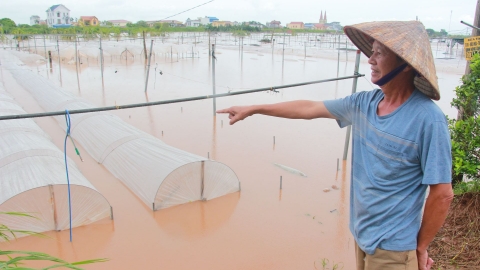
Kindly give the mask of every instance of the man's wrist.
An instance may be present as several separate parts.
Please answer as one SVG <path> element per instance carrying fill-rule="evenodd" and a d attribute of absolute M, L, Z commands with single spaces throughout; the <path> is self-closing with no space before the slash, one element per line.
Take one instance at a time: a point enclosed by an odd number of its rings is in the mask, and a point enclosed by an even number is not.
<path fill-rule="evenodd" d="M 422 253 L 427 252 L 428 246 L 417 246 L 416 252 L 417 251 L 418 253 Z"/>

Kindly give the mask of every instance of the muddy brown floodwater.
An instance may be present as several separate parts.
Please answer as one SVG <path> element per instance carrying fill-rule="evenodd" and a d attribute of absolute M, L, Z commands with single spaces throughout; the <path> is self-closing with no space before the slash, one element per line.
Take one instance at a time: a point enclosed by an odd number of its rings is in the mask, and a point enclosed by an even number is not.
<path fill-rule="evenodd" d="M 348 229 L 350 160 L 342 162 L 346 129 L 339 129 L 335 121 L 322 119 L 312 120 L 290 120 L 256 115 L 230 127 L 227 115 L 213 115 L 212 99 L 159 106 L 112 111 L 126 122 L 178 148 L 225 163 L 235 171 L 241 182 L 241 191 L 208 201 L 198 201 L 153 212 L 138 198 L 79 145 L 84 161 L 80 162 L 71 148 L 68 153 L 86 177 L 107 199 L 113 207 L 114 220 L 106 219 L 96 223 L 73 229 L 73 242 L 69 242 L 69 231 L 45 233 L 51 238 L 24 237 L 9 243 L 0 243 L 0 249 L 41 251 L 72 261 L 100 258 L 109 258 L 108 262 L 89 265 L 88 269 L 322 269 L 322 261 L 330 269 L 354 269 L 354 241 Z M 107 106 L 212 94 L 211 76 L 212 72 L 207 47 L 198 46 L 198 57 L 171 62 L 167 57 L 158 54 L 152 64 L 147 95 L 144 91 L 145 71 L 141 58 L 125 60 L 115 58 L 105 59 L 104 84 L 102 88 L 100 69 L 97 60 L 81 61 L 79 75 L 79 90 L 75 66 L 62 63 L 61 82 L 63 88 L 100 106 Z M 336 77 L 337 67 L 336 52 L 332 51 L 328 57 L 306 57 L 286 54 L 282 71 L 282 54 L 270 55 L 260 48 L 248 47 L 241 56 L 237 47 L 217 46 L 216 77 L 217 93 Z M 351 92 L 352 80 L 348 80 L 281 90 L 217 99 L 217 109 L 234 105 L 270 103 L 300 99 L 322 100 L 343 97 Z M 442 99 L 438 104 L 448 116 L 455 117 L 456 111 L 449 106 L 454 90 L 465 67 L 465 61 L 459 58 L 451 60 L 436 59 Z M 30 113 L 44 111 L 24 88 L 20 86 L 2 64 L 1 77 L 7 91 Z M 35 57 L 27 52 L 14 53 L 34 71 L 60 85 L 58 62 L 54 61 L 52 71 L 43 63 L 35 63 Z M 64 132 L 52 117 L 34 120 L 48 133 L 59 148 L 63 149 Z M 370 69 L 363 55 L 360 70 L 367 77 L 358 79 L 358 91 L 372 89 L 369 79 Z M 339 67 L 339 76 L 353 75 L 354 53 L 350 52 L 348 62 L 343 53 Z M 305 177 L 284 170 L 273 163 L 285 165 L 305 173 Z M 3 51 L 0 57 L 5 57 L 11 51 Z M 279 190 L 281 176 L 283 180 L 283 189 Z"/>

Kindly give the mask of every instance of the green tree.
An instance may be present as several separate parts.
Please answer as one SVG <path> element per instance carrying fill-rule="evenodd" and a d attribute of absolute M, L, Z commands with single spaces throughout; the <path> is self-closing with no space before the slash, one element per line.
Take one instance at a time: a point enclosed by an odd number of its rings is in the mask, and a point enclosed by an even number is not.
<path fill-rule="evenodd" d="M 9 18 L 4 18 L 0 19 L 0 27 L 1 25 L 5 34 L 10 34 L 12 30 L 13 29 L 17 27 L 16 23 L 12 20 Z"/>
<path fill-rule="evenodd" d="M 147 23 L 145 21 L 141 20 L 137 22 L 136 25 L 138 27 L 145 27 L 145 28 L 149 27 Z"/>
<path fill-rule="evenodd" d="M 429 36 L 429 37 L 433 37 L 435 34 L 436 33 L 435 30 L 428 28 L 430 29 L 426 29 L 427 33 Z"/>

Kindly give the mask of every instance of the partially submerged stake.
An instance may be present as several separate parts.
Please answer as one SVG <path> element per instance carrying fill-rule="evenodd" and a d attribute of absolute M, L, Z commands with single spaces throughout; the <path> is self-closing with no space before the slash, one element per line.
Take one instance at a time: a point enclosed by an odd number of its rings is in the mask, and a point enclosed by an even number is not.
<path fill-rule="evenodd" d="M 145 88 L 145 92 L 147 92 L 148 83 L 149 75 L 150 66 L 152 53 L 153 44 L 154 40 L 151 40 L 150 52 L 149 54 L 147 70 L 146 77 Z"/>
<path fill-rule="evenodd" d="M 280 176 L 280 189 L 282 189 L 282 176 Z"/>
<path fill-rule="evenodd" d="M 102 38 L 100 37 L 99 41 L 100 49 L 99 47 L 100 51 L 100 59 L 101 73 L 102 83 L 102 87 L 104 87 L 104 75 L 103 77 L 104 67 L 103 65 L 104 61 L 102 45 Z"/>
<path fill-rule="evenodd" d="M 57 50 L 58 54 L 59 68 L 60 83 L 62 87 L 62 79 L 61 70 L 60 55 L 59 42 L 58 38 L 59 38 L 57 35 Z"/>
<path fill-rule="evenodd" d="M 78 70 L 78 58 L 77 41 L 77 36 L 75 36 L 75 60 L 76 68 L 77 80 L 78 90 L 80 91 L 79 75 Z"/>
<path fill-rule="evenodd" d="M 50 69 L 52 69 L 52 58 L 51 51 L 48 51 L 48 56 L 50 65 Z"/>
<path fill-rule="evenodd" d="M 217 94 L 216 93 L 215 82 L 215 59 L 216 61 L 215 52 L 215 44 L 212 44 L 212 53 L 211 58 L 212 56 L 212 79 L 213 95 Z M 213 114 L 215 117 L 216 113 L 216 99 L 214 96 L 213 101 Z"/>

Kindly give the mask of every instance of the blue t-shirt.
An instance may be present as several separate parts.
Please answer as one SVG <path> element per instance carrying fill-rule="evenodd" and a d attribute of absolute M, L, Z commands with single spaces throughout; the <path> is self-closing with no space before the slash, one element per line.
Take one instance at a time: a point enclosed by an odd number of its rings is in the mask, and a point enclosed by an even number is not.
<path fill-rule="evenodd" d="M 438 106 L 429 98 L 418 90 L 414 91 L 407 101 L 393 112 L 384 116 L 377 116 L 377 108 L 384 95 L 380 88 L 370 91 L 357 93 L 341 99 L 325 101 L 324 103 L 329 112 L 334 115 L 341 127 L 352 125 L 353 135 L 350 204 L 350 229 L 359 247 L 369 254 L 374 254 L 376 248 L 395 251 L 415 250 L 417 246 L 417 236 L 421 223 L 423 206 L 428 185 L 451 182 L 451 143 L 446 118 Z"/>

